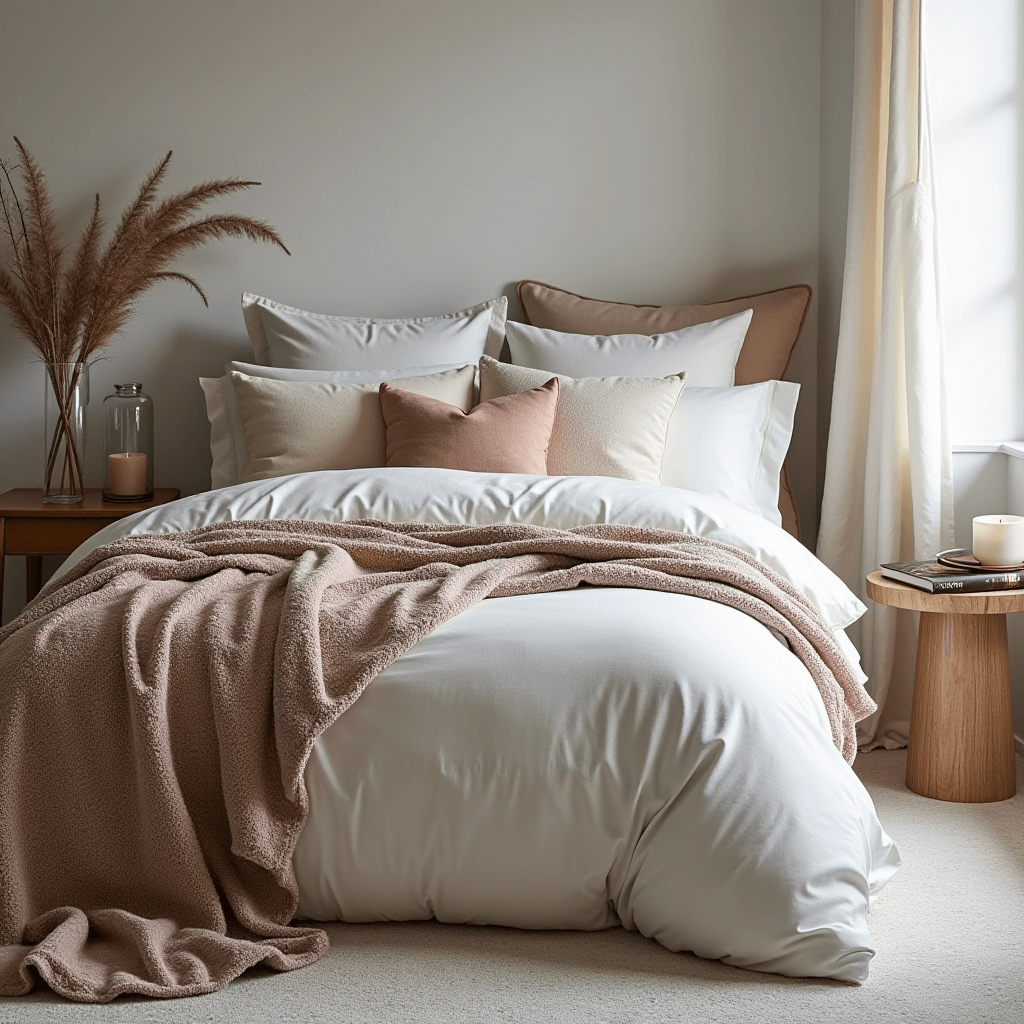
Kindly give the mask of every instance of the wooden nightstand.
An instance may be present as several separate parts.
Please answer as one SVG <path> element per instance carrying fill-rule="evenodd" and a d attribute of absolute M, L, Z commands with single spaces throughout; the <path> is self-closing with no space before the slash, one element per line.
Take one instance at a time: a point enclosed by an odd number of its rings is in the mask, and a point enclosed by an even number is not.
<path fill-rule="evenodd" d="M 1006 614 L 1024 611 L 1024 592 L 1019 590 L 935 594 L 889 580 L 876 570 L 867 576 L 868 595 L 879 604 L 921 612 L 910 731 L 906 784 L 911 791 L 936 799 L 964 802 L 989 802 L 1007 799 L 1016 794 L 1016 772 L 1009 679 Z"/>
<path fill-rule="evenodd" d="M 26 591 L 28 601 L 37 595 L 41 587 L 42 555 L 68 555 L 84 541 L 111 522 L 180 498 L 180 489 L 157 488 L 152 501 L 140 503 L 104 502 L 100 488 L 87 488 L 83 502 L 71 505 L 43 504 L 41 489 L 20 488 L 0 493 L 0 620 L 2 616 L 4 555 L 25 555 L 27 567 Z"/>

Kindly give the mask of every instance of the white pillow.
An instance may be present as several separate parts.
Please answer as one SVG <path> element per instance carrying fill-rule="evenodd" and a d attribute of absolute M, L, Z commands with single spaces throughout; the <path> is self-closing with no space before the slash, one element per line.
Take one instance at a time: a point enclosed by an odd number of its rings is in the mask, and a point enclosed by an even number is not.
<path fill-rule="evenodd" d="M 558 375 L 560 387 L 559 399 L 549 445 L 547 465 L 549 475 L 583 475 L 606 476 L 660 483 L 668 426 L 686 380 L 685 373 L 662 378 L 640 377 L 573 378 L 531 368 L 501 363 L 484 355 L 480 362 L 480 401 L 530 390 Z"/>
<path fill-rule="evenodd" d="M 503 346 L 507 300 L 504 296 L 443 316 L 402 319 L 357 318 L 318 314 L 287 306 L 246 292 L 242 297 L 242 310 L 257 363 L 282 368 L 330 370 L 376 369 L 391 367 L 475 363 L 483 353 L 498 356 Z"/>
<path fill-rule="evenodd" d="M 670 422 L 661 479 L 664 484 L 721 497 L 781 527 L 778 505 L 780 471 L 790 443 L 800 386 L 792 382 L 769 381 L 742 386 L 711 388 L 687 387 Z"/>
<path fill-rule="evenodd" d="M 218 378 L 200 378 L 199 382 L 204 392 L 210 429 L 211 463 L 211 488 L 216 489 L 238 483 L 244 474 L 248 459 L 237 400 L 228 375 L 234 370 L 254 376 L 276 379 L 338 384 L 372 384 L 434 374 L 459 368 L 459 366 L 444 365 L 398 370 L 314 371 L 257 366 L 236 361 L 225 365 L 225 376 Z"/>
<path fill-rule="evenodd" d="M 401 370 L 387 369 L 331 370 L 311 370 L 259 365 L 235 360 L 225 364 L 225 374 L 235 371 L 251 376 L 288 381 L 331 383 L 379 383 L 405 377 L 429 375 L 463 367 L 467 362 L 443 363 Z"/>
<path fill-rule="evenodd" d="M 512 363 L 579 378 L 621 376 L 665 377 L 686 370 L 688 386 L 714 387 L 733 385 L 735 377 L 735 366 L 754 311 L 746 310 L 718 320 L 654 336 L 634 334 L 599 336 L 569 334 L 514 322 L 505 324 Z"/>
<path fill-rule="evenodd" d="M 284 381 L 246 375 L 235 371 L 228 375 L 238 403 L 248 461 L 242 478 L 244 482 L 319 470 L 382 467 L 386 462 L 386 432 L 379 399 L 379 383 L 348 384 Z M 426 376 L 401 378 L 402 389 L 468 410 L 473 406 L 475 367 L 470 366 Z"/>
<path fill-rule="evenodd" d="M 211 474 L 211 489 L 218 489 L 236 484 L 240 477 L 234 434 L 228 412 L 227 390 L 229 383 L 227 376 L 218 378 L 198 378 L 204 394 L 207 415 L 210 426 Z"/>

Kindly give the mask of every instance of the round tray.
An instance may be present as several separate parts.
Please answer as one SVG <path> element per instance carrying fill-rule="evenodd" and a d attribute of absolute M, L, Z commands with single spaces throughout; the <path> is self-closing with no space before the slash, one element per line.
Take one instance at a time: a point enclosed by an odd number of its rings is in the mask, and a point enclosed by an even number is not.
<path fill-rule="evenodd" d="M 942 565 L 952 568 L 971 571 L 977 573 L 998 573 L 1018 571 L 1024 571 L 1024 563 L 997 566 L 989 565 L 982 565 L 969 549 L 951 549 L 940 553 L 936 556 L 936 560 Z"/>

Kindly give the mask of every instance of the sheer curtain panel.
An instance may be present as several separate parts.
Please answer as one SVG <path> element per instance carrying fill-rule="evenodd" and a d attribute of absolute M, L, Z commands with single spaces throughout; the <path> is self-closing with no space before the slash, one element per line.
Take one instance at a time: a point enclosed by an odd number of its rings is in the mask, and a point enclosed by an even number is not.
<path fill-rule="evenodd" d="M 938 281 L 931 138 L 921 26 L 922 0 L 858 0 L 849 207 L 841 313 L 818 554 L 865 602 L 869 612 L 847 631 L 860 652 L 878 711 L 859 725 L 858 740 L 862 746 L 901 747 L 908 738 L 917 629 L 913 613 L 877 606 L 866 598 L 865 576 L 882 562 L 928 558 L 953 545 L 953 495 Z"/>

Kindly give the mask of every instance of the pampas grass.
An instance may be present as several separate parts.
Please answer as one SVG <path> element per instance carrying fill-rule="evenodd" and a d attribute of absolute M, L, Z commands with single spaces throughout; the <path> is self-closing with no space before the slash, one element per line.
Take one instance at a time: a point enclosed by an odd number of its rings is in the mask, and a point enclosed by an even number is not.
<path fill-rule="evenodd" d="M 205 292 L 193 278 L 168 268 L 178 256 L 212 241 L 235 237 L 273 244 L 288 252 L 277 232 L 266 222 L 235 214 L 216 214 L 193 219 L 199 209 L 211 201 L 260 184 L 254 181 L 226 179 L 207 182 L 158 202 L 158 191 L 173 155 L 169 152 L 145 179 L 136 196 L 123 213 L 107 245 L 100 251 L 103 221 L 100 198 L 97 194 L 89 221 L 70 261 L 61 247 L 45 174 L 22 142 L 15 137 L 20 163 L 16 169 L 0 159 L 0 233 L 7 251 L 0 255 L 0 299 L 18 330 L 26 336 L 45 362 L 87 363 L 121 331 L 134 312 L 140 296 L 160 280 L 175 280 L 190 286 L 208 306 Z M 12 179 L 12 170 L 21 170 L 24 203 L 19 196 Z"/>
<path fill-rule="evenodd" d="M 13 166 L 0 160 L 0 299 L 15 326 L 47 364 L 61 419 L 48 446 L 47 487 L 59 461 L 63 480 L 71 480 L 75 494 L 82 489 L 81 463 L 71 433 L 71 402 L 83 368 L 124 328 L 143 293 L 161 280 L 178 281 L 192 288 L 207 306 L 208 298 L 196 280 L 170 268 L 177 256 L 215 240 L 238 238 L 274 244 L 289 253 L 275 229 L 261 220 L 234 214 L 196 215 L 205 204 L 259 184 L 253 180 L 227 179 L 211 181 L 157 201 L 172 155 L 169 151 L 146 178 L 133 201 L 123 212 L 107 244 L 101 245 L 104 228 L 100 197 L 96 195 L 89 221 L 70 259 L 61 244 L 44 172 L 18 137 L 14 138 L 20 162 Z M 20 170 L 22 194 L 15 187 L 13 174 Z"/>

